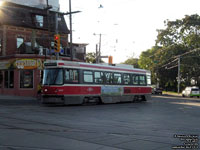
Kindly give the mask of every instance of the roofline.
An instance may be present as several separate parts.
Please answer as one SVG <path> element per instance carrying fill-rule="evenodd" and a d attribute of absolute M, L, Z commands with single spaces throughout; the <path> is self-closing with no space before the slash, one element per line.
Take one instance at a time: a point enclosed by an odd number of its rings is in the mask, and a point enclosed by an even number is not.
<path fill-rule="evenodd" d="M 2 4 L 6 6 L 4 7 L 9 6 L 11 6 L 23 8 L 27 8 L 25 9 L 30 8 L 31 10 L 35 9 L 33 10 L 45 10 L 46 7 L 42 8 L 44 9 L 40 8 L 36 8 L 38 7 L 24 5 L 12 2 L 4 1 L 4 4 Z M 64 14 L 62 12 L 51 10 L 49 10 L 49 12 L 53 12 L 61 14 Z M 3 7 L 5 6 L 1 6 Z"/>

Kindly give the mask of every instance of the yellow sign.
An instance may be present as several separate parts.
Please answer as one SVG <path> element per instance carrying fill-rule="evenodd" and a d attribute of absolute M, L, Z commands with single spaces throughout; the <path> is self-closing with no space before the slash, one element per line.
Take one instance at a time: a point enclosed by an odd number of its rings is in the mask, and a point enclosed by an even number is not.
<path fill-rule="evenodd" d="M 41 69 L 42 64 L 41 60 L 37 59 L 39 60 L 33 59 L 18 59 L 20 60 L 16 60 L 15 63 L 16 68 L 21 69 L 34 69 L 38 68 Z"/>

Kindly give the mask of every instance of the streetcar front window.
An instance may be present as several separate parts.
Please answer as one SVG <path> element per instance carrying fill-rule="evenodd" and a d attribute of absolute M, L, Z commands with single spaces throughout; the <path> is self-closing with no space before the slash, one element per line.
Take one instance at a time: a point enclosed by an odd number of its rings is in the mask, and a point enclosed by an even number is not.
<path fill-rule="evenodd" d="M 61 69 L 46 69 L 44 70 L 43 81 L 43 85 L 59 85 L 63 84 L 63 70 Z"/>

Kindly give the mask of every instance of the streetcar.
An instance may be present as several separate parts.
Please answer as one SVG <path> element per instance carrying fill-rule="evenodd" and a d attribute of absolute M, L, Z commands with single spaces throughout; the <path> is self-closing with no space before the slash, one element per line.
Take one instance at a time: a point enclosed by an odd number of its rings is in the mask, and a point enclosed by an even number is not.
<path fill-rule="evenodd" d="M 139 69 L 133 68 L 133 66 L 120 64 L 118 65 L 100 64 L 93 64 L 81 62 L 66 61 L 56 60 L 50 60 L 45 62 L 44 61 L 44 66 L 42 86 L 42 95 L 41 100 L 43 104 L 60 104 L 69 105 L 91 103 L 115 103 L 124 102 L 145 101 L 151 98 L 151 91 L 152 93 L 151 84 L 151 74 L 149 70 Z"/>

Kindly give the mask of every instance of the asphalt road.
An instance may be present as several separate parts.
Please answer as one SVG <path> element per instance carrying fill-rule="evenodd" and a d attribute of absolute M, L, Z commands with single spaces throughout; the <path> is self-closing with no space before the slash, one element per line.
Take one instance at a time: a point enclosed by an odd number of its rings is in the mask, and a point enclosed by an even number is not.
<path fill-rule="evenodd" d="M 37 101 L 31 100 L 0 100 L 0 150 L 117 150 L 121 149 L 130 150 L 158 150 L 183 149 L 189 148 L 196 149 L 199 143 L 200 133 L 200 99 L 163 96 L 153 96 L 152 99 L 146 102 L 136 103 L 127 103 L 115 104 L 97 105 L 75 106 L 44 106 L 37 103 Z"/>

